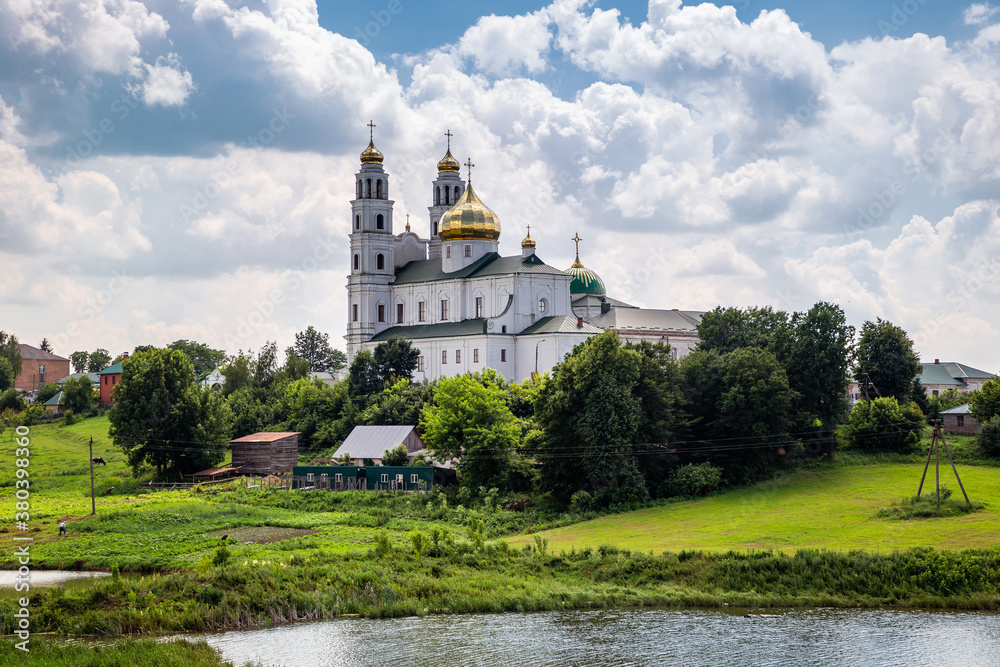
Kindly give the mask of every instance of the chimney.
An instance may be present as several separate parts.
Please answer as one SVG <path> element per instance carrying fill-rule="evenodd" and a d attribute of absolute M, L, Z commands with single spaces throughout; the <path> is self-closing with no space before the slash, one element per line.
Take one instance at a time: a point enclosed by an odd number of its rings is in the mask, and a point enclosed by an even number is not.
<path fill-rule="evenodd" d="M 607 298 L 602 297 L 601 302 L 601 314 L 605 314 L 611 311 L 611 307 L 610 303 L 605 299 Z"/>
<path fill-rule="evenodd" d="M 583 324 L 583 319 L 582 317 L 578 317 L 577 320 L 577 324 L 578 328 L 582 328 Z"/>
<path fill-rule="evenodd" d="M 935 359 L 934 363 L 936 364 L 940 364 L 940 360 L 939 359 Z"/>
<path fill-rule="evenodd" d="M 122 356 L 123 361 L 129 358 L 129 355 L 126 351 Z"/>

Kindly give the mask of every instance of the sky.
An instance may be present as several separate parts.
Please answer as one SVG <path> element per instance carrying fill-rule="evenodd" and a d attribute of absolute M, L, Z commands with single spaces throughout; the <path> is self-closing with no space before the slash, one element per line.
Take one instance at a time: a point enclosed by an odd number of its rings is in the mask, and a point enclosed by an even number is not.
<path fill-rule="evenodd" d="M 409 213 L 414 230 L 426 236 L 432 180 L 450 130 L 455 157 L 474 159 L 476 190 L 502 221 L 501 254 L 516 254 L 529 223 L 541 259 L 562 269 L 573 262 L 573 234 L 580 233 L 582 262 L 602 276 L 610 296 L 647 308 L 709 310 L 717 306 L 766 306 L 800 312 L 820 300 L 840 304 L 853 326 L 880 317 L 907 329 L 923 361 L 959 361 L 990 372 L 1000 372 L 1000 14 L 995 4 L 916 0 L 827 2 L 738 0 L 734 5 L 621 0 L 483 3 L 397 0 L 352 3 L 300 0 L 0 0 L 0 328 L 35 346 L 45 336 L 61 355 L 102 347 L 116 353 L 186 338 L 235 353 L 275 340 L 282 349 L 310 324 L 344 348 L 350 202 L 370 119 L 388 172 L 398 227 Z"/>

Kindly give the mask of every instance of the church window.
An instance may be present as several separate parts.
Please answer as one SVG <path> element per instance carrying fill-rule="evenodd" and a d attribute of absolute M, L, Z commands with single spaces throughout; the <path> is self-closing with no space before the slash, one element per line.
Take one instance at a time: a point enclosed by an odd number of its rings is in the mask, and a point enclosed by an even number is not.
<path fill-rule="evenodd" d="M 447 352 L 446 350 L 442 350 L 442 362 L 441 360 L 442 365 L 446 365 L 447 363 Z"/>
<path fill-rule="evenodd" d="M 441 320 L 443 321 L 448 319 L 448 299 L 441 299 Z"/>
<path fill-rule="evenodd" d="M 352 321 L 357 322 L 358 320 L 358 305 L 356 304 L 352 304 Z"/>
<path fill-rule="evenodd" d="M 472 247 L 469 243 L 464 246 L 464 257 L 469 258 L 471 257 L 471 253 Z"/>
<path fill-rule="evenodd" d="M 454 199 L 456 203 L 457 203 L 460 197 L 460 190 L 458 186 L 457 185 L 454 189 Z"/>
<path fill-rule="evenodd" d="M 381 199 L 383 198 L 382 185 L 383 185 L 381 180 L 380 179 L 376 181 L 376 198 Z"/>
<path fill-rule="evenodd" d="M 385 322 L 385 305 L 380 303 L 377 307 L 377 312 L 378 322 Z"/>
<path fill-rule="evenodd" d="M 450 246 L 446 246 L 446 258 L 451 258 L 451 246 L 449 245 Z"/>
<path fill-rule="evenodd" d="M 385 226 L 385 220 L 383 214 L 378 214 L 376 217 L 376 228 L 379 230 L 384 230 Z"/>
<path fill-rule="evenodd" d="M 357 254 L 355 254 L 353 260 L 353 268 L 355 271 L 360 270 L 360 256 Z"/>
<path fill-rule="evenodd" d="M 423 300 L 418 303 L 418 321 L 422 322 L 426 321 L 426 304 Z"/>
<path fill-rule="evenodd" d="M 363 186 L 362 185 L 362 181 L 359 179 L 357 183 L 357 199 L 361 199 L 362 197 Z"/>
<path fill-rule="evenodd" d="M 367 179 L 366 184 L 366 196 L 367 198 L 371 198 L 371 187 L 372 183 L 371 179 Z"/>
<path fill-rule="evenodd" d="M 506 350 L 501 348 L 500 353 L 500 361 L 502 362 L 506 362 Z"/>
<path fill-rule="evenodd" d="M 479 351 L 476 347 L 473 351 L 473 362 L 478 364 L 479 360 Z"/>
<path fill-rule="evenodd" d="M 504 334 L 508 333 L 507 332 L 507 327 L 506 325 L 502 325 L 501 329 L 501 333 Z"/>
<path fill-rule="evenodd" d="M 461 350 L 456 350 L 455 357 L 455 363 L 457 364 L 461 363 Z"/>
<path fill-rule="evenodd" d="M 355 230 L 360 230 L 360 215 L 356 215 L 355 218 Z"/>
<path fill-rule="evenodd" d="M 475 298 L 475 318 L 482 318 L 484 310 L 483 297 L 479 296 Z"/>
<path fill-rule="evenodd" d="M 434 221 L 433 224 L 433 236 L 437 236 L 438 234 L 438 221 Z"/>
<path fill-rule="evenodd" d="M 435 206 L 440 205 L 441 195 L 441 191 L 440 186 L 439 186 L 435 188 L 435 193 L 434 202 Z"/>
<path fill-rule="evenodd" d="M 547 309 L 547 300 L 543 298 L 538 300 L 538 308 L 539 314 L 544 314 Z"/>
<path fill-rule="evenodd" d="M 383 254 L 379 253 L 376 258 L 376 270 L 385 270 L 385 258 Z"/>
<path fill-rule="evenodd" d="M 397 303 L 397 323 L 402 323 L 404 314 L 404 303 Z"/>
<path fill-rule="evenodd" d="M 449 189 L 446 186 L 444 191 L 445 195 L 445 205 L 450 205 Z"/>
<path fill-rule="evenodd" d="M 419 356 L 418 358 L 417 371 L 420 372 L 424 372 L 425 370 L 425 360 L 424 356 Z"/>

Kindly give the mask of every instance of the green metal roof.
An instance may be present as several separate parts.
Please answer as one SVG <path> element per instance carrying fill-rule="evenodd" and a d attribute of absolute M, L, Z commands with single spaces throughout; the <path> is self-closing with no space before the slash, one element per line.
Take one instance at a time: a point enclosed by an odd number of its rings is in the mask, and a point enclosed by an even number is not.
<path fill-rule="evenodd" d="M 965 386 L 965 379 L 990 379 L 992 374 L 955 362 L 944 362 L 942 363 L 921 363 L 921 371 L 918 377 L 921 384 L 926 385 L 944 385 Z"/>
<path fill-rule="evenodd" d="M 486 319 L 470 319 L 457 322 L 446 322 L 434 324 L 392 327 L 381 332 L 370 339 L 373 343 L 387 340 L 390 336 L 397 335 L 410 340 L 417 339 L 480 335 L 486 334 Z"/>
<path fill-rule="evenodd" d="M 99 372 L 98 375 L 115 374 L 122 374 L 122 362 L 120 361 L 112 365 L 102 371 Z"/>
<path fill-rule="evenodd" d="M 599 307 L 602 303 L 602 295 L 593 295 L 589 294 L 573 299 L 572 304 L 575 307 Z M 612 308 L 638 308 L 635 306 L 624 302 L 604 295 L 603 299 L 609 303 Z"/>
<path fill-rule="evenodd" d="M 601 334 L 602 330 L 586 323 L 578 327 L 577 318 L 568 316 L 550 316 L 539 320 L 516 335 L 523 336 L 541 334 L 572 333 Z"/>
<path fill-rule="evenodd" d="M 552 274 L 561 275 L 565 273 L 547 265 L 535 255 L 506 257 L 502 257 L 497 253 L 489 253 L 468 266 L 448 274 L 441 269 L 441 259 L 416 260 L 405 264 L 396 274 L 394 284 L 398 285 L 422 282 L 428 282 L 513 274 Z"/>
<path fill-rule="evenodd" d="M 55 395 L 43 404 L 45 406 L 57 406 L 61 405 L 63 394 L 62 390 Z"/>
<path fill-rule="evenodd" d="M 574 276 L 570 291 L 572 295 L 585 294 L 602 295 L 606 294 L 605 286 L 601 278 L 593 271 L 584 267 L 571 267 L 565 271 Z"/>

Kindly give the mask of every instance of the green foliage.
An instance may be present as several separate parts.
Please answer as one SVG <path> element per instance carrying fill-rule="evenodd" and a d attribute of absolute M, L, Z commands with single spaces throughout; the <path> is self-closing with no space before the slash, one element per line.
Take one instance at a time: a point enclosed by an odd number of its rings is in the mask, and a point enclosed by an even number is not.
<path fill-rule="evenodd" d="M 25 404 L 20 392 L 15 389 L 11 388 L 0 394 L 0 411 L 9 410 L 19 411 L 24 409 Z"/>
<path fill-rule="evenodd" d="M 21 374 L 23 362 L 18 339 L 13 335 L 0 330 L 0 357 L 5 358 L 8 362 L 13 374 L 14 378 Z M 12 380 L 11 386 L 14 386 Z"/>
<path fill-rule="evenodd" d="M 380 530 L 375 535 L 375 554 L 380 557 L 383 558 L 389 555 L 392 547 L 390 539 L 386 530 Z"/>
<path fill-rule="evenodd" d="M 580 490 L 574 493 L 573 493 L 570 499 L 570 511 L 577 513 L 582 513 L 590 511 L 593 505 L 593 498 L 591 494 L 584 490 Z"/>
<path fill-rule="evenodd" d="M 87 372 L 89 357 L 89 353 L 85 351 L 76 351 L 69 356 L 74 373 Z"/>
<path fill-rule="evenodd" d="M 344 367 L 346 363 L 346 356 L 342 351 L 331 348 L 328 334 L 317 331 L 313 326 L 309 325 L 306 330 L 295 334 L 295 342 L 294 347 L 289 349 L 294 351 L 298 357 L 307 360 L 311 371 L 328 371 L 332 372 Z"/>
<path fill-rule="evenodd" d="M 407 465 L 408 457 L 408 450 L 404 444 L 401 444 L 394 448 L 385 450 L 382 459 L 382 465 L 387 466 L 403 466 Z"/>
<path fill-rule="evenodd" d="M 216 550 L 212 560 L 212 563 L 217 566 L 224 566 L 231 560 L 231 553 L 226 544 L 222 543 Z"/>
<path fill-rule="evenodd" d="M 905 498 L 899 503 L 878 511 L 875 515 L 879 518 L 887 518 L 905 520 L 931 518 L 942 518 L 962 516 L 984 509 L 984 503 L 974 501 L 967 503 L 963 497 L 958 499 L 952 498 L 952 489 L 942 484 L 939 491 L 940 503 L 938 501 L 938 495 L 933 488 L 925 488 L 919 497 L 915 496 Z"/>
<path fill-rule="evenodd" d="M 193 367 L 196 379 L 202 378 L 220 366 L 224 361 L 226 356 L 224 351 L 211 348 L 204 344 L 189 340 L 181 339 L 170 344 L 167 349 L 177 350 L 185 354 Z"/>
<path fill-rule="evenodd" d="M 62 404 L 65 409 L 72 410 L 79 414 L 84 413 L 92 407 L 96 405 L 99 399 L 98 395 L 93 388 L 91 380 L 86 375 L 70 379 L 63 385 L 63 393 Z"/>
<path fill-rule="evenodd" d="M 981 452 L 985 455 L 992 458 L 1000 458 L 1000 415 L 994 415 L 987 421 L 980 423 L 980 427 L 976 437 L 976 443 Z"/>
<path fill-rule="evenodd" d="M 972 394 L 970 401 L 970 411 L 979 423 L 984 423 L 996 416 L 1000 415 L 1000 377 L 993 376 L 983 384 L 981 388 Z"/>
<path fill-rule="evenodd" d="M 743 348 L 752 347 L 771 350 L 773 354 L 783 358 L 790 347 L 793 334 L 793 326 L 785 312 L 774 310 L 770 307 L 741 309 L 733 308 L 719 307 L 703 315 L 698 326 L 699 343 L 698 349 L 704 351 L 714 351 L 721 355 Z"/>
<path fill-rule="evenodd" d="M 254 388 L 252 378 L 252 367 L 254 359 L 252 350 L 246 353 L 240 350 L 236 355 L 229 357 L 221 370 L 225 378 L 223 393 L 226 397 L 242 389 L 252 390 Z"/>
<path fill-rule="evenodd" d="M 414 552 L 418 559 L 423 557 L 431 543 L 431 539 L 426 534 L 419 530 L 414 530 L 409 533 L 409 535 Z"/>
<path fill-rule="evenodd" d="M 335 464 L 342 466 L 351 466 L 351 456 L 349 452 L 346 451 L 342 453 L 339 459 L 335 459 Z"/>
<path fill-rule="evenodd" d="M 908 402 L 912 394 L 913 382 L 920 370 L 919 360 L 913 348 L 913 343 L 904 330 L 887 321 L 879 319 L 874 323 L 869 321 L 863 324 L 857 346 L 856 361 L 853 371 L 855 379 L 859 382 L 869 381 L 874 387 L 870 390 L 873 396 L 894 397 L 901 403 Z"/>
<path fill-rule="evenodd" d="M 469 375 L 440 379 L 434 394 L 434 403 L 426 407 L 421 417 L 421 427 L 424 442 L 438 460 L 459 459 L 457 470 L 462 484 L 473 487 L 497 485 L 506 488 L 505 481 L 512 466 L 515 449 L 518 443 L 519 428 L 515 418 L 506 404 L 503 390 L 494 385 L 485 386 Z"/>
<path fill-rule="evenodd" d="M 87 368 L 87 372 L 92 372 L 94 373 L 102 371 L 111 365 L 112 357 L 109 351 L 103 348 L 99 348 L 91 353 L 88 358 Z"/>
<path fill-rule="evenodd" d="M 286 385 L 276 402 L 274 417 L 283 429 L 300 432 L 299 441 L 302 448 L 310 450 L 318 450 L 332 447 L 345 439 L 356 423 L 356 413 L 346 387 L 341 383 L 331 386 L 317 380 L 300 379 Z"/>
<path fill-rule="evenodd" d="M 71 409 L 67 409 L 63 415 L 63 424 L 66 426 L 70 426 L 80 422 L 82 418 L 78 415 Z"/>
<path fill-rule="evenodd" d="M 856 403 L 850 415 L 845 434 L 850 446 L 859 450 L 905 453 L 913 452 L 923 430 L 924 419 L 918 408 L 913 403 L 907 403 L 901 406 L 893 396 L 872 400 L 870 410 L 866 401 Z"/>
<path fill-rule="evenodd" d="M 722 479 L 722 470 L 708 462 L 697 464 L 688 464 L 675 469 L 661 487 L 661 495 L 667 497 L 702 497 L 719 489 Z"/>
<path fill-rule="evenodd" d="M 804 425 L 817 418 L 831 430 L 847 409 L 846 393 L 855 329 L 846 323 L 846 317 L 841 307 L 825 302 L 818 302 L 807 313 L 795 313 L 792 317 L 794 333 L 788 361 L 784 365 L 790 388 L 797 395 L 794 410 L 801 415 L 793 420 L 800 425 Z"/>
<path fill-rule="evenodd" d="M 411 380 L 419 357 L 419 351 L 413 348 L 409 341 L 399 336 L 390 336 L 387 340 L 378 344 L 373 351 L 363 350 L 356 354 L 350 368 L 348 380 L 352 396 L 367 398 L 383 390 L 387 384 L 394 384 L 402 380 Z"/>
<path fill-rule="evenodd" d="M 14 372 L 10 362 L 6 357 L 0 356 L 0 391 L 5 391 L 14 387 L 15 379 Z"/>
<path fill-rule="evenodd" d="M 38 391 L 35 397 L 35 403 L 41 405 L 42 405 L 58 394 L 60 390 L 59 386 L 54 383 L 49 383 L 42 386 Z M 0 389 L 3 389 L 1 381 L 0 383 Z M 4 361 L 0 361 L 0 365 L 1 367 Z M 0 375 L 2 375 L 2 369 L 0 369 Z"/>
<path fill-rule="evenodd" d="M 418 424 L 423 407 L 432 401 L 436 385 L 431 383 L 415 384 L 404 378 L 368 397 L 368 404 L 358 419 L 358 423 L 368 425 L 411 425 Z"/>

